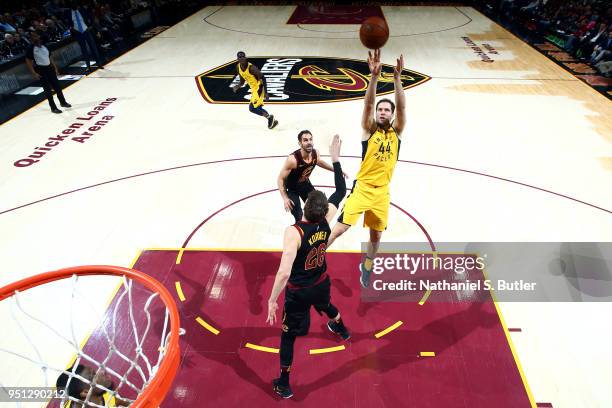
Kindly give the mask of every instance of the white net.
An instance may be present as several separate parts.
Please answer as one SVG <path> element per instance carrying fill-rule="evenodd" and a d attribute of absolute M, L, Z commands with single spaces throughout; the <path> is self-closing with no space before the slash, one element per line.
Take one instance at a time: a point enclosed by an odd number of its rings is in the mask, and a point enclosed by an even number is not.
<path fill-rule="evenodd" d="M 105 407 L 116 403 L 129 406 L 147 387 L 155 376 L 166 353 L 169 339 L 169 311 L 157 292 L 152 291 L 140 283 L 125 276 L 121 276 L 120 286 L 108 308 L 101 310 L 92 304 L 93 295 L 91 285 L 82 291 L 81 282 L 97 277 L 72 275 L 70 279 L 70 297 L 60 302 L 63 309 L 56 316 L 69 322 L 60 322 L 56 319 L 49 319 L 46 310 L 38 310 L 44 317 L 38 316 L 30 309 L 38 309 L 28 299 L 33 291 L 53 284 L 47 284 L 22 292 L 15 292 L 13 296 L 1 302 L 6 315 L 6 309 L 19 334 L 13 332 L 11 344 L 0 343 L 0 353 L 18 360 L 31 367 L 29 376 L 34 382 L 25 381 L 27 386 L 63 387 L 65 392 L 51 402 L 50 407 L 65 406 L 69 400 L 85 407 Z M 93 331 L 85 342 L 79 329 L 79 319 L 75 314 L 95 322 Z M 58 365 L 54 351 L 62 348 L 69 349 L 73 356 L 73 363 L 68 365 L 66 360 Z M 0 387 L 12 387 L 10 376 L 3 369 Z M 53 300 L 46 298 L 47 307 L 52 307 Z M 32 376 L 32 368 L 38 371 L 38 379 Z M 14 406 L 22 406 L 17 401 Z"/>

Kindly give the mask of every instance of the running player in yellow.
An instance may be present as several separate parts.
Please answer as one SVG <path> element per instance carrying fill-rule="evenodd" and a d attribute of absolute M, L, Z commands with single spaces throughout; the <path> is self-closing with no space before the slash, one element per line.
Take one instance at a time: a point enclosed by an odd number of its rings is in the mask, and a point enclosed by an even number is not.
<path fill-rule="evenodd" d="M 370 231 L 366 257 L 360 264 L 360 282 L 363 287 L 368 287 L 374 259 L 378 250 L 383 230 L 387 229 L 388 213 L 390 202 L 389 186 L 398 157 L 402 132 L 406 123 L 405 106 L 405 97 L 400 75 L 403 69 L 403 55 L 398 58 L 394 72 L 395 104 L 390 100 L 385 98 L 378 101 L 375 107 L 375 100 L 378 78 L 381 72 L 380 50 L 375 50 L 373 55 L 370 51 L 367 62 L 372 76 L 366 92 L 362 120 L 362 162 L 350 195 L 348 196 L 341 214 L 331 233 L 328 246 L 339 236 L 356 224 L 362 213 L 364 213 L 364 223 Z"/>
<path fill-rule="evenodd" d="M 272 129 L 278 125 L 278 121 L 274 119 L 274 116 L 269 114 L 263 107 L 265 101 L 268 97 L 266 87 L 265 78 L 257 67 L 248 61 L 244 52 L 241 51 L 237 53 L 237 58 L 239 62 L 237 65 L 237 71 L 240 78 L 240 82 L 231 88 L 234 93 L 246 83 L 247 83 L 251 91 L 251 97 L 249 105 L 249 111 L 260 116 L 267 118 L 268 122 L 268 128 Z"/>

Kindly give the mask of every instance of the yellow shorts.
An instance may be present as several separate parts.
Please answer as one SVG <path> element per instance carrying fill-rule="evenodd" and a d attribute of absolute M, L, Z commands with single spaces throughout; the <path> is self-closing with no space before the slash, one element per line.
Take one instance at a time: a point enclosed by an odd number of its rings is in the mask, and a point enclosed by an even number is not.
<path fill-rule="evenodd" d="M 377 187 L 373 186 L 357 181 L 347 199 L 338 220 L 340 222 L 352 226 L 356 224 L 362 213 L 365 213 L 364 218 L 364 225 L 376 231 L 383 231 L 387 228 L 388 214 L 390 200 L 389 185 Z"/>
<path fill-rule="evenodd" d="M 250 104 L 252 104 L 254 108 L 256 108 L 264 105 L 264 96 L 265 96 L 263 84 L 259 83 L 258 84 L 257 88 L 251 88 L 251 93 Z"/>

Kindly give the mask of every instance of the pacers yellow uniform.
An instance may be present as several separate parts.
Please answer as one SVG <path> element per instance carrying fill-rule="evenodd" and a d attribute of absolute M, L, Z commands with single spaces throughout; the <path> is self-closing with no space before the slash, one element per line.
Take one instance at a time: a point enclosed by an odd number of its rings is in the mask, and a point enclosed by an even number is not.
<path fill-rule="evenodd" d="M 263 82 L 259 80 L 250 72 L 250 68 L 252 64 L 249 62 L 246 69 L 244 70 L 241 69 L 240 62 L 237 67 L 239 75 L 246 81 L 251 90 L 251 95 L 250 104 L 252 104 L 254 108 L 256 108 L 264 105 L 264 91 Z"/>
<path fill-rule="evenodd" d="M 338 221 L 348 225 L 355 225 L 360 216 L 364 213 L 364 225 L 376 231 L 383 231 L 387 228 L 388 214 L 390 202 L 389 186 L 398 157 L 401 142 L 392 126 L 386 131 L 379 126 L 367 141 L 362 141 L 362 163 L 352 190 L 347 199 Z"/>
<path fill-rule="evenodd" d="M 116 407 L 116 399 L 109 392 L 105 392 L 102 396 L 103 398 L 105 408 L 106 407 Z M 67 401 L 67 402 L 64 406 L 64 408 L 71 408 L 72 405 L 72 401 Z"/>

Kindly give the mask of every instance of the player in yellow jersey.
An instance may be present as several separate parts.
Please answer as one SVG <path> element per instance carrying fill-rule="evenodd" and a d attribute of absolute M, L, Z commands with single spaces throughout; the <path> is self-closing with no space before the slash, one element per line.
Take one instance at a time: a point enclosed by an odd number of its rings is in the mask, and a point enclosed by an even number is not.
<path fill-rule="evenodd" d="M 98 406 L 108 407 L 129 406 L 130 402 L 113 396 L 110 392 L 96 386 L 92 389 L 92 384 L 96 384 L 110 390 L 114 390 L 115 385 L 110 376 L 103 370 L 98 370 L 84 365 L 78 364 L 76 368 L 72 366 L 59 376 L 56 382 L 56 388 L 65 390 L 66 399 L 62 408 L 80 408 L 93 407 L 95 403 Z M 81 380 L 79 377 L 83 377 L 86 381 Z M 71 375 L 66 374 L 71 372 Z"/>
<path fill-rule="evenodd" d="M 373 54 L 369 52 L 368 61 L 371 77 L 365 96 L 365 102 L 362 117 L 362 163 L 351 192 L 346 201 L 340 216 L 331 233 L 328 246 L 351 226 L 356 224 L 362 213 L 364 213 L 364 223 L 370 230 L 366 257 L 360 264 L 360 282 L 363 287 L 368 287 L 374 259 L 378 250 L 383 230 L 387 229 L 388 213 L 390 202 L 389 186 L 398 157 L 402 132 L 406 123 L 405 106 L 405 97 L 400 75 L 403 69 L 403 55 L 398 58 L 394 72 L 395 104 L 389 99 L 380 99 L 375 107 L 375 100 L 378 78 L 381 72 L 380 50 L 375 50 Z"/>
<path fill-rule="evenodd" d="M 248 61 L 244 52 L 240 50 L 237 54 L 238 63 L 237 66 L 237 72 L 240 77 L 240 82 L 231 88 L 234 93 L 246 83 L 247 83 L 251 91 L 251 96 L 249 106 L 249 111 L 260 116 L 267 118 L 268 122 L 268 128 L 272 129 L 278 125 L 278 121 L 273 118 L 275 117 L 262 108 L 268 97 L 266 87 L 265 78 L 257 67 Z"/>

